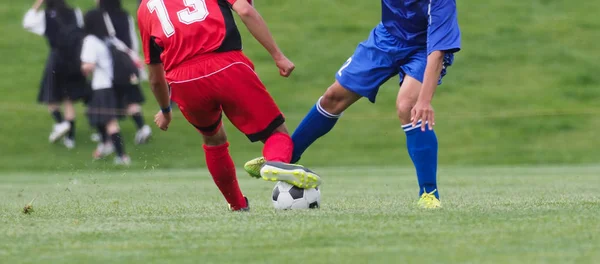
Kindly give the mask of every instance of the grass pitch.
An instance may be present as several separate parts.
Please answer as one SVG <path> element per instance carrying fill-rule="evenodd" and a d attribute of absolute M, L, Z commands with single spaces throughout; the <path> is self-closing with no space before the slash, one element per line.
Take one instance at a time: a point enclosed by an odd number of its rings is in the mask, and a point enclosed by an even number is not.
<path fill-rule="evenodd" d="M 600 259 L 600 226 L 599 183 L 600 167 L 586 166 L 508 168 L 504 167 L 447 167 L 439 172 L 443 210 L 427 211 L 416 209 L 416 180 L 411 169 L 383 168 L 378 166 L 411 166 L 404 145 L 404 136 L 393 110 L 398 89 L 397 78 L 382 86 L 375 106 L 363 100 L 348 110 L 334 130 L 308 150 L 302 162 L 309 167 L 331 165 L 347 166 L 366 165 L 379 167 L 346 167 L 317 170 L 324 175 L 323 208 L 316 211 L 275 212 L 268 201 L 273 184 L 240 176 L 242 187 L 253 205 L 250 214 L 231 213 L 204 169 L 192 169 L 203 165 L 200 136 L 178 113 L 168 133 L 156 132 L 151 143 L 144 146 L 132 146 L 133 130 L 131 121 L 122 122 L 126 144 L 135 164 L 128 170 L 116 170 L 108 163 L 90 161 L 95 144 L 88 140 L 91 130 L 78 105 L 78 148 L 72 151 L 46 144 L 51 121 L 43 106 L 34 104 L 47 51 L 45 40 L 22 30 L 21 19 L 31 2 L 4 0 L 0 8 L 0 22 L 7 37 L 0 39 L 4 62 L 0 69 L 0 219 L 0 263 L 382 263 L 593 263 Z M 467 166 L 523 164 L 574 164 L 597 163 L 600 156 L 598 101 L 600 97 L 600 48 L 600 23 L 594 10 L 600 10 L 600 1 L 535 0 L 531 1 L 505 0 L 482 1 L 458 0 L 459 20 L 463 35 L 463 48 L 437 92 L 435 102 L 441 164 Z M 332 81 L 333 75 L 380 19 L 380 5 L 371 1 L 291 1 L 259 0 L 257 6 L 280 45 L 297 67 L 291 79 L 280 78 L 270 58 L 242 26 L 245 53 L 254 61 L 258 73 L 286 115 L 291 131 Z M 261 144 L 248 145 L 244 135 L 230 132 L 231 154 L 238 165 L 260 154 Z M 144 83 L 148 101 L 144 108 L 148 122 L 158 108 Z M 70 0 L 85 10 L 92 7 L 93 0 Z M 21 213 L 22 208 L 36 196 L 31 215 Z M 125 1 L 130 12 L 135 9 L 135 1 Z"/>
<path fill-rule="evenodd" d="M 597 180 L 600 167 L 570 167 L 488 168 L 444 168 L 439 173 L 444 209 L 429 211 L 416 208 L 416 180 L 411 169 L 358 167 L 319 169 L 326 181 L 322 188 L 322 209 L 306 211 L 275 211 L 269 202 L 272 184 L 240 175 L 241 186 L 251 201 L 252 211 L 248 213 L 234 213 L 227 211 L 225 202 L 205 170 L 149 170 L 137 172 L 116 171 L 87 173 L 80 172 L 45 174 L 23 172 L 3 175 L 0 187 L 0 263 L 289 263 L 299 262 L 318 263 L 592 263 L 600 257 L 600 201 Z M 34 212 L 26 215 L 20 211 L 33 197 L 38 197 L 33 206 Z"/>

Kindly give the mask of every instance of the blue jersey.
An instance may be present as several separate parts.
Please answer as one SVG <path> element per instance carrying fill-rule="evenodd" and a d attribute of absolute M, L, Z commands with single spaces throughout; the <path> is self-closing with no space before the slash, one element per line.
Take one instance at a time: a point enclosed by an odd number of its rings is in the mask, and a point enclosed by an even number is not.
<path fill-rule="evenodd" d="M 454 62 L 454 52 L 460 51 L 460 32 L 457 19 L 456 0 L 382 0 L 382 20 L 372 31 L 368 38 L 359 44 L 354 53 L 340 69 L 336 74 L 336 80 L 345 88 L 367 98 L 374 103 L 380 86 L 392 77 L 398 74 L 401 84 L 407 75 L 422 83 L 429 54 L 435 51 L 444 51 L 443 65 L 438 82 L 439 85 L 447 72 L 447 68 Z"/>
<path fill-rule="evenodd" d="M 408 46 L 418 46 L 427 47 L 427 54 L 436 51 L 455 52 L 460 50 L 460 32 L 457 21 L 456 0 L 382 0 L 382 23 L 388 32 L 399 39 L 402 44 Z"/>

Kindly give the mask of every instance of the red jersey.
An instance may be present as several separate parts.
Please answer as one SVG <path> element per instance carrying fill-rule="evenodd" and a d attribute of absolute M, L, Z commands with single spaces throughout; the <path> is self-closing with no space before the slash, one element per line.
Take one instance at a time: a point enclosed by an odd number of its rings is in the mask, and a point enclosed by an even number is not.
<path fill-rule="evenodd" d="M 231 7 L 237 0 L 143 0 L 138 10 L 138 23 L 142 40 L 142 44 L 146 64 L 163 63 L 167 73 L 182 63 L 200 55 L 215 52 L 222 52 L 242 49 L 241 37 L 234 20 Z"/>

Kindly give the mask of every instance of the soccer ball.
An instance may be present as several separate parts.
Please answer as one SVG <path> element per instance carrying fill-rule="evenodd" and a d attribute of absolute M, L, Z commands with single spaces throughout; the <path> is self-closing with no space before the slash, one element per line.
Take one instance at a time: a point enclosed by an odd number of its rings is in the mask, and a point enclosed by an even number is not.
<path fill-rule="evenodd" d="M 273 190 L 272 197 L 273 206 L 278 210 L 297 209 L 312 209 L 320 207 L 320 192 L 319 188 L 303 189 L 284 182 L 279 181 L 275 186 Z"/>

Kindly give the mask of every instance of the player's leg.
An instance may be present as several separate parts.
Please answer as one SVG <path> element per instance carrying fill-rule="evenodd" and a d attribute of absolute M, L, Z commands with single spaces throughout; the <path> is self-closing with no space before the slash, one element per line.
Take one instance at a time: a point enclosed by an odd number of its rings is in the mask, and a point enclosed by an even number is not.
<path fill-rule="evenodd" d="M 263 156 L 247 162 L 244 166 L 249 175 L 256 178 L 261 178 L 268 181 L 284 181 L 301 188 L 313 188 L 319 186 L 323 182 L 316 173 L 301 165 L 294 164 L 290 164 L 293 148 L 293 143 L 291 138 L 288 133 L 286 126 L 282 124 L 267 138 L 262 140 L 265 144 L 263 150 Z"/>
<path fill-rule="evenodd" d="M 266 161 L 280 162 L 289 163 L 291 159 L 293 148 L 293 143 L 287 128 L 285 124 L 281 124 L 265 139 L 260 140 L 264 143 L 263 152 L 263 156 Z"/>
<path fill-rule="evenodd" d="M 390 35 L 383 26 L 379 24 L 371 33 L 368 39 L 359 44 L 355 52 L 337 72 L 335 81 L 307 114 L 293 134 L 294 150 L 292 162 L 297 162 L 306 149 L 319 138 L 328 133 L 334 126 L 344 110 L 362 97 L 367 97 L 370 101 L 374 102 L 380 86 L 382 84 L 397 73 L 396 63 L 393 55 L 397 42 L 396 38 Z"/>
<path fill-rule="evenodd" d="M 48 111 L 54 120 L 52 130 L 49 136 L 49 142 L 54 143 L 68 133 L 70 126 L 68 122 L 65 122 L 63 115 L 60 108 L 62 102 L 64 98 L 64 94 L 58 82 L 53 68 L 55 55 L 51 53 L 46 64 L 40 84 L 40 88 L 38 96 L 38 102 L 43 103 L 47 105 Z"/>
<path fill-rule="evenodd" d="M 62 123 L 64 120 L 64 118 L 60 108 L 60 105 L 57 103 L 48 103 L 48 106 L 47 104 L 48 111 L 51 115 L 56 124 Z"/>
<path fill-rule="evenodd" d="M 131 161 L 130 157 L 126 154 L 124 142 L 118 121 L 117 98 L 113 88 L 94 90 L 91 101 L 88 104 L 87 115 L 91 125 L 97 126 L 100 132 L 106 131 L 106 141 L 110 142 L 116 153 L 116 156 L 114 162 L 117 165 L 129 165 Z M 97 155 L 94 152 L 94 158 L 107 156 L 106 152 L 102 155 Z M 108 152 L 108 150 L 99 150 L 104 151 Z"/>
<path fill-rule="evenodd" d="M 121 88 L 121 95 L 122 99 L 126 106 L 127 115 L 131 116 L 132 120 L 133 120 L 137 130 L 134 140 L 135 144 L 143 144 L 147 142 L 151 136 L 151 128 L 146 124 L 142 113 L 142 109 L 141 105 L 145 100 L 141 91 L 139 85 L 130 85 L 132 86 Z"/>
<path fill-rule="evenodd" d="M 439 199 L 439 190 L 437 184 L 437 169 L 438 147 L 437 137 L 434 130 L 421 131 L 419 128 L 421 124 L 420 121 L 414 128 L 411 123 L 411 111 L 417 100 L 420 91 L 427 58 L 425 50 L 421 50 L 412 54 L 407 63 L 401 66 L 401 70 L 404 74 L 403 81 L 397 99 L 397 112 L 403 128 L 406 134 L 407 146 L 408 152 L 412 160 L 415 167 L 419 186 L 419 193 L 421 197 L 419 201 L 419 206 L 426 208 L 436 208 L 441 206 Z M 440 79 L 446 74 L 446 69 L 452 62 L 452 57 L 448 56 L 444 61 L 444 67 Z"/>
<path fill-rule="evenodd" d="M 106 131 L 108 136 L 109 136 L 117 156 L 113 162 L 117 165 L 130 165 L 131 161 L 130 157 L 125 153 L 125 147 L 123 139 L 117 119 L 113 117 L 106 125 Z"/>
<path fill-rule="evenodd" d="M 413 128 L 411 122 L 411 111 L 417 100 L 421 87 L 421 82 L 410 76 L 405 76 L 398 95 L 396 104 L 398 116 L 401 122 L 406 135 L 406 144 L 409 155 L 415 167 L 419 186 L 419 195 L 422 197 L 428 197 L 429 194 L 433 194 L 437 200 L 439 197 L 437 190 L 437 164 L 438 144 L 436 135 L 434 131 L 427 129 L 424 131 L 420 131 L 420 122 Z"/>
<path fill-rule="evenodd" d="M 252 63 L 240 52 L 227 54 L 229 60 L 236 62 L 226 69 L 211 76 L 217 82 L 222 85 L 219 90 L 219 96 L 224 112 L 234 125 L 249 138 L 251 142 L 263 141 L 265 145 L 263 151 L 264 160 L 270 167 L 255 174 L 266 180 L 285 181 L 299 187 L 316 186 L 321 183 L 320 177 L 313 172 L 301 166 L 289 164 L 293 148 L 293 143 L 284 124 L 285 120 L 280 110 L 254 71 Z"/>
<path fill-rule="evenodd" d="M 222 125 L 218 125 L 216 132 L 208 132 L 208 130 L 200 131 L 203 135 L 204 144 L 203 147 L 205 154 L 206 163 L 209 171 L 212 176 L 215 183 L 227 201 L 232 211 L 244 210 L 248 210 L 248 204 L 240 189 L 236 174 L 235 166 L 228 149 L 229 145 L 226 135 Z"/>
<path fill-rule="evenodd" d="M 346 109 L 362 96 L 345 88 L 336 80 L 327 90 L 324 94 L 311 109 L 303 119 L 292 135 L 292 139 L 294 143 L 294 149 L 291 161 L 293 163 L 298 162 L 305 151 L 311 145 L 319 138 L 325 135 L 334 127 L 342 113 Z"/>
<path fill-rule="evenodd" d="M 60 109 L 61 105 L 64 101 L 64 95 L 62 91 L 58 86 L 59 84 L 53 79 L 57 78 L 50 78 L 49 82 L 44 89 L 46 89 L 44 92 L 46 93 L 45 100 L 48 104 L 48 109 L 52 116 L 55 121 L 52 131 L 49 136 L 49 142 L 54 143 L 65 136 L 70 130 L 70 122 L 64 118 L 63 114 Z"/>
<path fill-rule="evenodd" d="M 49 136 L 49 142 L 52 143 L 56 142 L 57 140 L 61 138 L 69 132 L 70 128 L 70 123 L 65 121 L 62 113 L 60 107 L 59 103 L 48 103 L 48 110 L 53 118 L 55 123 Z"/>
<path fill-rule="evenodd" d="M 264 141 L 265 145 L 263 149 L 264 164 L 259 169 L 258 167 L 259 176 L 265 180 L 272 181 L 284 181 L 301 188 L 314 188 L 322 184 L 320 177 L 316 173 L 301 165 L 293 164 L 289 163 L 292 157 L 293 145 L 292 139 L 289 135 L 285 124 L 282 124 Z"/>
<path fill-rule="evenodd" d="M 63 100 L 65 118 L 65 122 L 69 122 L 69 130 L 63 139 L 63 144 L 69 149 L 73 149 L 75 145 L 76 117 L 76 113 L 74 105 L 75 102 L 83 98 L 86 92 L 87 82 L 86 78 L 80 74 L 76 76 L 71 76 L 60 74 L 56 74 L 55 79 L 56 84 L 60 87 Z"/>
<path fill-rule="evenodd" d="M 222 111 L 215 94 L 215 87 L 211 81 L 211 76 L 190 81 L 171 84 L 171 92 L 172 100 L 175 102 L 186 119 L 191 124 L 203 135 L 204 144 L 203 146 L 207 167 L 215 183 L 230 206 L 232 210 L 236 211 L 241 210 L 247 210 L 248 204 L 239 186 L 236 175 L 235 166 L 229 152 L 229 144 L 225 132 L 222 127 Z M 214 66 L 198 65 L 198 68 L 203 70 L 189 69 L 178 73 L 182 79 L 194 79 L 206 69 Z M 212 72 L 205 72 L 206 76 Z"/>
<path fill-rule="evenodd" d="M 261 178 L 260 170 L 267 160 L 284 162 L 288 163 L 290 162 L 293 149 L 293 144 L 287 128 L 285 124 L 281 124 L 269 138 L 260 140 L 265 144 L 263 151 L 263 156 L 250 160 L 244 164 L 244 168 L 252 178 Z"/>
<path fill-rule="evenodd" d="M 63 102 L 64 107 L 65 119 L 66 122 L 69 122 L 69 130 L 65 136 L 64 140 L 63 141 L 64 145 L 69 149 L 73 149 L 75 146 L 75 128 L 76 130 L 75 123 L 76 113 L 73 101 L 72 101 L 68 99 Z"/>
<path fill-rule="evenodd" d="M 93 153 L 93 159 L 97 160 L 100 159 L 104 158 L 112 154 L 115 150 L 112 142 L 112 138 L 109 138 L 108 134 L 107 133 L 106 124 L 97 124 L 99 125 L 95 125 L 99 138 L 97 147 L 96 148 Z"/>
<path fill-rule="evenodd" d="M 137 131 L 135 137 L 135 144 L 143 144 L 147 143 L 152 133 L 151 129 L 145 122 L 142 112 L 142 108 L 140 104 L 136 103 L 130 103 L 127 107 L 127 112 L 129 116 L 131 116 L 136 126 Z"/>

